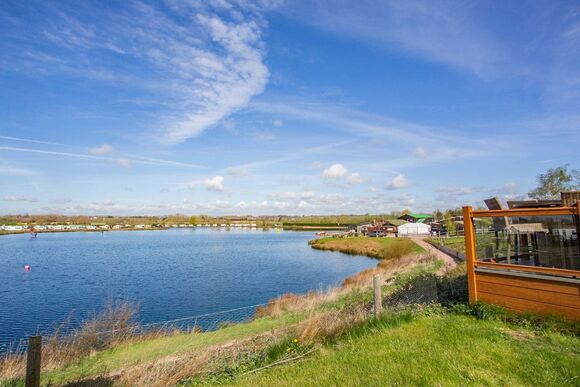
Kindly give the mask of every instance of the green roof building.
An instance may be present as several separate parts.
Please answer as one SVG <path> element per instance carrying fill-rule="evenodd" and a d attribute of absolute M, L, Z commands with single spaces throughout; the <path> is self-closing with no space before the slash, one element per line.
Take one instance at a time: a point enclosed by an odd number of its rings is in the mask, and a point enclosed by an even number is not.
<path fill-rule="evenodd" d="M 398 218 L 407 222 L 414 223 L 429 223 L 433 221 L 433 215 L 429 214 L 415 213 L 409 213 L 403 215 Z"/>

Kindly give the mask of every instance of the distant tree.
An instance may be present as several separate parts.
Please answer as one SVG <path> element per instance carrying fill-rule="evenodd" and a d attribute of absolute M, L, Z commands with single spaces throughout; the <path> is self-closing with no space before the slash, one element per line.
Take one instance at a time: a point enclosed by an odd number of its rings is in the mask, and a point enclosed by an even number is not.
<path fill-rule="evenodd" d="M 538 185 L 535 189 L 528 193 L 529 197 L 536 199 L 550 199 L 559 198 L 560 192 L 577 189 L 580 187 L 580 171 L 576 170 L 569 170 L 567 165 L 556 167 L 556 168 L 549 169 L 545 173 L 537 175 L 537 179 Z"/>
<path fill-rule="evenodd" d="M 456 224 L 454 220 L 454 210 L 452 209 L 446 209 L 442 216 L 445 228 L 446 228 L 447 232 L 452 234 L 456 232 Z"/>
<path fill-rule="evenodd" d="M 191 216 L 189 220 L 189 224 L 192 225 L 196 225 L 198 224 L 198 220 L 197 217 L 193 216 Z"/>

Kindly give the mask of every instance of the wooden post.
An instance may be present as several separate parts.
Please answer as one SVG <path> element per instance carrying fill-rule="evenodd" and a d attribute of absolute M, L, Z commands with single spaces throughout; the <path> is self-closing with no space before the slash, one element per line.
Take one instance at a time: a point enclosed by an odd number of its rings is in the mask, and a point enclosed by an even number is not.
<path fill-rule="evenodd" d="M 382 303 L 381 288 L 380 279 L 379 275 L 374 275 L 373 277 L 374 299 L 374 310 L 375 318 L 379 318 L 381 314 L 382 310 Z"/>
<path fill-rule="evenodd" d="M 475 277 L 475 263 L 477 258 L 476 256 L 474 232 L 472 213 L 472 206 L 463 207 L 464 229 L 464 235 L 466 251 L 466 259 L 469 294 L 469 301 L 471 305 L 477 302 L 477 293 Z"/>
<path fill-rule="evenodd" d="M 42 336 L 30 336 L 28 342 L 27 357 L 27 361 L 25 383 L 25 387 L 39 387 L 40 385 L 41 352 L 42 346 Z"/>
<path fill-rule="evenodd" d="M 576 225 L 577 235 L 580 236 L 580 201 L 579 200 L 576 204 L 576 207 L 577 215 L 574 216 Z M 578 250 L 580 254 L 580 240 L 577 245 L 578 245 Z"/>

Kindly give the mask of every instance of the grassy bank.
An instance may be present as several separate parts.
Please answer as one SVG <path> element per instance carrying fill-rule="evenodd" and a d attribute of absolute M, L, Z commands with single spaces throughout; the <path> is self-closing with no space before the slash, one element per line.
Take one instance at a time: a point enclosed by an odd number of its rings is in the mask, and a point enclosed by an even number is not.
<path fill-rule="evenodd" d="M 249 322 L 226 326 L 216 331 L 204 332 L 195 330 L 158 336 L 132 337 L 103 349 L 84 351 L 82 356 L 66 362 L 43 365 L 42 384 L 60 385 L 80 381 L 88 385 L 184 386 L 205 384 L 262 385 L 351 385 L 418 384 L 425 385 L 510 384 L 578 385 L 580 365 L 579 326 L 558 320 L 516 316 L 492 307 L 466 305 L 466 272 L 460 267 L 443 279 L 434 274 L 442 265 L 409 240 L 386 238 L 326 238 L 315 242 L 330 250 L 381 257 L 376 268 L 366 270 L 346 280 L 344 286 L 303 295 L 287 294 L 272 300 Z M 374 274 L 379 274 L 384 281 L 382 287 L 384 314 L 378 319 L 372 317 L 373 292 L 370 285 Z M 16 375 L 10 383 L 0 371 L 0 385 L 24 385 Z"/>
<path fill-rule="evenodd" d="M 425 251 L 411 240 L 403 238 L 380 238 L 358 237 L 348 237 L 338 238 L 328 237 L 326 238 L 314 239 L 309 242 L 310 246 L 315 249 L 335 251 L 353 255 L 362 255 L 380 259 L 388 259 L 399 258 L 406 255 L 416 253 L 421 253 Z"/>
<path fill-rule="evenodd" d="M 346 229 L 344 226 L 334 225 L 295 225 L 289 224 L 291 225 L 284 224 L 283 227 L 284 230 L 297 231 L 338 231 Z"/>
<path fill-rule="evenodd" d="M 106 331 L 109 325 L 119 326 L 117 319 L 108 317 L 107 326 L 100 325 L 82 335 L 82 340 L 72 346 L 44 346 L 42 378 L 44 384 L 60 385 L 79 380 L 107 379 L 112 382 L 121 384 L 125 382 L 140 379 L 135 385 L 170 385 L 184 378 L 221 367 L 223 362 L 237 362 L 239 357 L 262 353 L 275 343 L 283 342 L 290 337 L 305 337 L 310 338 L 327 335 L 329 329 L 334 331 L 344 329 L 351 318 L 366 318 L 366 305 L 372 301 L 372 294 L 368 286 L 372 280 L 372 273 L 366 276 L 359 273 L 351 279 L 348 285 L 319 292 L 311 292 L 305 295 L 287 294 L 273 300 L 265 307 L 258 311 L 256 318 L 250 322 L 231 325 L 215 331 L 186 333 L 177 331 L 170 334 L 127 337 L 115 342 L 95 346 L 93 332 Z M 398 289 L 413 278 L 438 269 L 438 263 L 415 260 L 413 264 L 406 261 L 396 282 L 384 287 L 385 294 Z M 14 358 L 6 362 L 0 362 L 0 385 L 23 385 L 19 375 L 23 374 L 25 363 L 24 358 Z M 371 269 L 381 273 L 388 279 L 389 269 Z M 360 314 L 351 314 L 344 311 L 363 307 Z M 45 339 L 45 344 L 51 340 Z"/>
<path fill-rule="evenodd" d="M 275 386 L 391 385 L 578 385 L 580 374 L 580 339 L 575 336 L 524 328 L 497 320 L 481 320 L 473 316 L 436 312 L 422 315 L 386 316 L 379 320 L 372 320 L 354 328 L 340 340 L 322 348 L 312 356 L 299 363 L 266 370 L 252 375 L 241 376 L 231 380 L 232 384 L 244 386 Z"/>

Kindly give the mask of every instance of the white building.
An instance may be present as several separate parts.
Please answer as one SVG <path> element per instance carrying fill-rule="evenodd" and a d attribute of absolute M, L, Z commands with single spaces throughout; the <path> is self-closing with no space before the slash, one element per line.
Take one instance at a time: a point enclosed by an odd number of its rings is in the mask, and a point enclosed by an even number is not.
<path fill-rule="evenodd" d="M 3 229 L 6 231 L 23 231 L 24 229 L 24 227 L 22 226 L 13 226 L 8 225 L 3 227 Z"/>
<path fill-rule="evenodd" d="M 401 236 L 414 235 L 429 235 L 431 231 L 431 227 L 429 225 L 422 223 L 406 223 L 402 225 L 397 227 L 398 234 Z"/>

